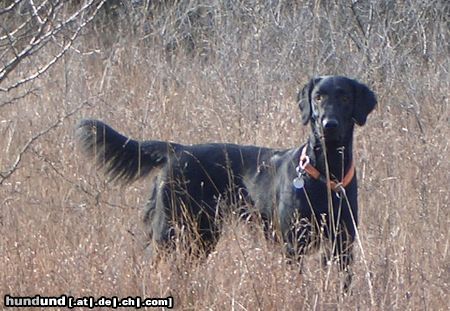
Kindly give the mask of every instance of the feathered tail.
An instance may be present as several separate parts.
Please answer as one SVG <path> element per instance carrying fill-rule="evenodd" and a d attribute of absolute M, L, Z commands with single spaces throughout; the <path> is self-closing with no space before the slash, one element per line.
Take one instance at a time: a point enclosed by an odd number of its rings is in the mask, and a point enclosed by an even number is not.
<path fill-rule="evenodd" d="M 99 167 L 104 169 L 107 174 L 112 180 L 119 181 L 123 183 L 129 183 L 148 174 L 154 168 L 164 164 L 167 160 L 167 154 L 177 146 L 171 143 L 158 141 L 148 141 L 142 142 L 130 139 L 122 135 L 103 122 L 91 119 L 81 120 L 76 129 L 76 135 L 82 148 L 87 154 L 95 159 Z"/>

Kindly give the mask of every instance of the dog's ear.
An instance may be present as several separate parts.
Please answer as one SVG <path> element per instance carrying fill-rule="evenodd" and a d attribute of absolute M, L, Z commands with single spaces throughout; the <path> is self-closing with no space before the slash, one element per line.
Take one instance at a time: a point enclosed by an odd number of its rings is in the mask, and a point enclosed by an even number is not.
<path fill-rule="evenodd" d="M 356 123 L 361 126 L 365 124 L 367 119 L 368 114 L 376 107 L 377 101 L 375 94 L 365 85 L 357 81 L 353 80 L 354 88 L 354 107 L 353 118 Z"/>
<path fill-rule="evenodd" d="M 303 126 L 307 124 L 311 117 L 311 94 L 314 87 L 320 80 L 320 78 L 313 78 L 306 84 L 298 94 L 297 96 L 297 100 L 301 113 Z"/>

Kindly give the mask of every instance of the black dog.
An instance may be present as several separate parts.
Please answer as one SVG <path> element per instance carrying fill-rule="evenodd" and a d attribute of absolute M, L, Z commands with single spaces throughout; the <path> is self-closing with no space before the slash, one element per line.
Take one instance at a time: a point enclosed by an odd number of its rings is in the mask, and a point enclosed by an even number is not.
<path fill-rule="evenodd" d="M 325 76 L 312 79 L 298 95 L 298 102 L 302 115 L 302 121 L 305 125 L 310 121 L 312 131 L 307 143 L 301 147 L 285 150 L 276 150 L 260 147 L 217 143 L 193 145 L 182 145 L 170 142 L 154 141 L 139 142 L 123 136 L 104 123 L 94 120 L 84 120 L 78 125 L 77 132 L 83 148 L 91 155 L 96 157 L 97 161 L 113 179 L 129 182 L 155 171 L 145 218 L 154 245 L 165 246 L 173 239 L 176 225 L 188 229 L 207 253 L 216 243 L 220 229 L 218 221 L 234 207 L 244 213 L 251 205 L 257 210 L 264 222 L 266 231 L 273 229 L 281 234 L 288 255 L 293 256 L 301 255 L 324 238 L 331 242 L 333 257 L 338 260 L 342 269 L 346 270 L 352 259 L 352 243 L 355 237 L 358 219 L 357 210 L 357 184 L 352 154 L 352 145 L 354 124 L 364 125 L 367 117 L 376 105 L 375 95 L 368 87 L 354 80 L 339 76 Z"/>

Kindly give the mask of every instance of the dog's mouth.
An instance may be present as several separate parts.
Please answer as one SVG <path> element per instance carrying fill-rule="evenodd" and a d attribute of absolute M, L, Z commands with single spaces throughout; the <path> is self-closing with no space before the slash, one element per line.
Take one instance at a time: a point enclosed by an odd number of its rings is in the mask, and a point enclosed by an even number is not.
<path fill-rule="evenodd" d="M 341 137 L 340 133 L 341 132 L 336 129 L 324 129 L 323 132 L 323 137 L 326 143 L 330 142 L 339 142 L 341 141 Z"/>

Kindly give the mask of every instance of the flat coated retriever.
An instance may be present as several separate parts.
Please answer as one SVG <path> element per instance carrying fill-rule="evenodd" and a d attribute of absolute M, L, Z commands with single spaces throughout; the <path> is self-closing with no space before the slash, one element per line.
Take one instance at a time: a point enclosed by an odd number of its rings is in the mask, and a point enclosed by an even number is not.
<path fill-rule="evenodd" d="M 155 172 L 146 209 L 145 218 L 154 248 L 172 244 L 177 226 L 185 228 L 191 234 L 195 234 L 194 240 L 206 254 L 214 247 L 220 232 L 220 220 L 228 213 L 247 213 L 251 208 L 257 211 L 263 221 L 267 236 L 276 231 L 281 238 L 289 258 L 298 258 L 325 238 L 332 246 L 327 256 L 331 256 L 340 263 L 340 268 L 347 271 L 352 258 L 352 243 L 355 238 L 358 220 L 357 183 L 352 153 L 352 145 L 354 124 L 364 125 L 367 117 L 376 105 L 376 96 L 366 85 L 342 76 L 325 76 L 313 78 L 299 93 L 298 100 L 302 123 L 311 125 L 311 133 L 306 144 L 288 150 L 278 150 L 262 147 L 220 143 L 185 145 L 162 141 L 137 141 L 123 136 L 101 121 L 93 120 L 82 120 L 77 129 L 78 137 L 84 150 L 97 160 L 97 164 L 105 170 L 111 178 L 126 183 Z M 345 287 L 350 283 L 350 273 L 346 273 Z"/>

